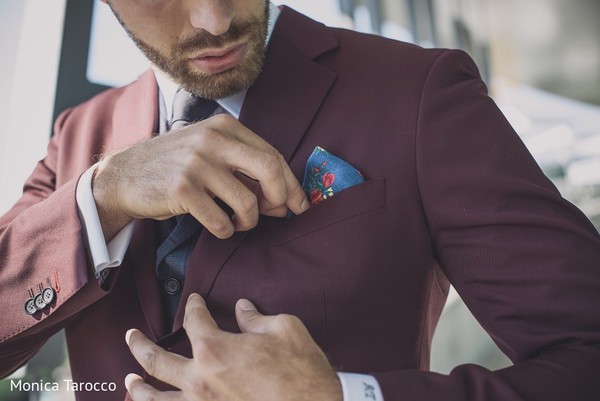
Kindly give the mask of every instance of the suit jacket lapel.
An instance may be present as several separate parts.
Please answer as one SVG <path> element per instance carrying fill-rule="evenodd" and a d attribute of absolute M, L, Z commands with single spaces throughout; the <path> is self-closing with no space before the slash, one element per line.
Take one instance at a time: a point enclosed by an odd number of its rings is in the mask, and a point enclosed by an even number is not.
<path fill-rule="evenodd" d="M 337 40 L 322 26 L 284 6 L 269 44 L 266 61 L 260 77 L 248 92 L 240 116 L 240 121 L 279 150 L 288 162 L 316 114 L 335 79 L 335 73 L 314 61 L 315 58 L 337 47 Z"/>
<path fill-rule="evenodd" d="M 153 71 L 149 70 L 139 77 L 137 81 L 124 88 L 122 94 L 116 101 L 112 127 L 111 150 L 121 150 L 129 147 L 143 140 L 151 138 L 157 130 L 158 120 L 158 88 Z M 166 322 L 159 285 L 155 272 L 156 222 L 152 220 L 142 220 L 137 222 L 128 251 L 129 266 L 123 268 L 133 268 L 138 298 L 149 327 L 151 331 L 150 335 L 156 340 L 164 335 L 167 329 Z"/>
<path fill-rule="evenodd" d="M 158 88 L 155 76 L 153 70 L 148 70 L 134 83 L 124 88 L 123 93 L 116 101 L 113 121 L 112 140 L 112 150 L 121 150 L 129 147 L 145 139 L 150 139 L 157 130 L 158 124 Z"/>
<path fill-rule="evenodd" d="M 337 46 L 337 41 L 323 26 L 312 21 L 290 9 L 284 7 L 270 41 L 263 71 L 257 81 L 248 91 L 240 115 L 240 121 L 279 150 L 289 163 L 294 152 L 312 121 L 335 79 L 335 73 L 312 60 Z M 247 234 L 240 231 L 227 240 L 219 240 L 204 229 L 190 258 L 180 305 L 175 320 L 173 328 L 175 332 L 182 327 L 185 301 L 194 290 L 207 298 L 218 274 L 226 262 L 240 245 Z"/>

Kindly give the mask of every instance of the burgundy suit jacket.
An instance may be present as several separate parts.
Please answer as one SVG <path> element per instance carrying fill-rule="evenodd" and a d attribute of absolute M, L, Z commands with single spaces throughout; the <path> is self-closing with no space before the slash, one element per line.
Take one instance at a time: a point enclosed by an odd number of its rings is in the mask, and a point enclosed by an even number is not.
<path fill-rule="evenodd" d="M 460 51 L 426 50 L 389 40 L 323 26 L 284 8 L 272 37 L 262 74 L 247 95 L 239 120 L 278 149 L 301 182 L 306 161 L 317 144 L 361 170 L 367 182 L 346 190 L 290 220 L 261 217 L 257 227 L 221 241 L 204 229 L 190 258 L 182 299 L 193 291 L 202 294 L 221 329 L 237 332 L 233 304 L 243 296 L 255 302 L 263 314 L 291 313 L 300 317 L 337 370 L 375 373 L 387 401 L 531 401 L 600 400 L 600 242 L 597 232 L 581 212 L 564 200 L 543 174 L 489 96 L 471 59 Z M 180 308 L 172 328 L 167 324 L 155 275 L 156 223 L 139 220 L 123 265 L 112 272 L 106 290 L 97 285 L 85 247 L 75 199 L 77 179 L 102 153 L 124 148 L 151 136 L 157 125 L 157 85 L 150 71 L 133 84 L 104 93 L 60 115 L 45 159 L 40 162 L 25 185 L 23 197 L 0 221 L 0 283 L 3 312 L 0 316 L 0 374 L 6 375 L 25 362 L 54 333 L 65 327 L 74 381 L 116 382 L 119 390 L 113 393 L 77 393 L 78 400 L 124 400 L 123 378 L 129 372 L 143 373 L 124 343 L 125 330 L 135 326 L 166 349 L 190 355 Z M 432 334 L 445 300 L 449 281 L 456 287 L 466 304 L 515 366 L 495 372 L 471 365 L 457 367 L 449 376 L 427 372 Z M 28 317 L 22 308 L 31 287 L 58 279 L 57 302 L 40 314 Z"/>

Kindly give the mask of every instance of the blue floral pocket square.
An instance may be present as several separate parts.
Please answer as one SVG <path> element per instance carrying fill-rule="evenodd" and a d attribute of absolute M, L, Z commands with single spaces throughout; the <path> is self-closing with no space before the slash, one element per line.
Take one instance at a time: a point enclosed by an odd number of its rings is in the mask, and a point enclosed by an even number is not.
<path fill-rule="evenodd" d="M 345 161 L 331 154 L 321 147 L 317 146 L 309 158 L 306 165 L 304 179 L 302 186 L 309 200 L 311 205 L 315 205 L 350 187 L 361 183 L 365 181 L 361 173 L 351 165 Z"/>

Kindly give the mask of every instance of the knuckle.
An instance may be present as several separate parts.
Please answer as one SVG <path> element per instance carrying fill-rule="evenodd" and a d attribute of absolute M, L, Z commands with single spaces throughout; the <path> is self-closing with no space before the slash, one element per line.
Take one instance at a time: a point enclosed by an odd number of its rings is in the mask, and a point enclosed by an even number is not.
<path fill-rule="evenodd" d="M 200 152 L 209 149 L 213 148 L 223 141 L 223 134 L 218 130 L 210 126 L 206 126 L 193 137 L 194 139 L 193 144 L 195 152 Z"/>
<path fill-rule="evenodd" d="M 302 324 L 299 318 L 295 316 L 287 314 L 281 314 L 276 316 L 275 317 L 275 327 L 280 331 L 287 332 L 292 331 L 296 331 Z"/>
<path fill-rule="evenodd" d="M 184 330 L 189 331 L 192 326 L 191 324 L 192 320 L 197 318 L 198 310 L 197 312 L 198 307 L 191 307 L 187 306 L 184 316 L 182 325 L 183 325 Z"/>
<path fill-rule="evenodd" d="M 206 395 L 212 394 L 211 393 L 210 387 L 207 381 L 200 377 L 197 377 L 189 383 L 189 389 L 190 393 L 197 397 L 203 397 Z"/>
<path fill-rule="evenodd" d="M 238 231 L 247 231 L 253 228 L 257 225 L 258 221 L 258 216 L 254 217 L 254 215 L 249 215 L 250 218 L 246 220 L 240 221 L 242 220 L 237 220 L 236 229 Z"/>
<path fill-rule="evenodd" d="M 230 115 L 226 113 L 221 113 L 223 114 L 218 114 L 212 117 L 211 118 L 211 122 L 213 122 L 217 125 L 222 125 L 227 126 L 234 122 L 232 121 L 238 121 Z"/>
<path fill-rule="evenodd" d="M 258 207 L 258 201 L 257 196 L 250 192 L 244 195 L 240 195 L 238 208 L 240 213 L 247 215 L 256 214 Z"/>
<path fill-rule="evenodd" d="M 276 153 L 278 153 L 275 149 L 273 154 L 273 151 L 271 151 L 264 156 L 263 163 L 263 170 L 264 168 L 266 178 L 271 179 L 277 178 L 277 177 L 281 172 L 282 168 L 281 166 L 281 162 L 279 158 Z"/>
<path fill-rule="evenodd" d="M 292 184 L 291 193 L 292 193 L 303 198 L 307 197 L 306 196 L 304 190 L 298 181 L 294 180 Z"/>
<path fill-rule="evenodd" d="M 158 366 L 157 367 L 158 359 L 158 350 L 153 347 L 144 352 L 144 353 L 141 357 L 145 370 L 151 375 L 156 374 Z"/>
<path fill-rule="evenodd" d="M 251 215 L 251 217 L 249 221 L 245 223 L 240 225 L 239 230 L 242 231 L 247 231 L 255 227 L 258 223 L 258 216 L 257 214 L 255 215 Z"/>
<path fill-rule="evenodd" d="M 177 198 L 188 194 L 192 185 L 190 179 L 184 174 L 180 174 L 171 180 L 171 186 L 172 188 L 170 192 L 174 194 Z"/>
<path fill-rule="evenodd" d="M 284 157 L 278 150 L 274 149 L 273 150 L 272 152 L 278 163 L 277 164 L 277 168 L 281 171 L 283 171 L 285 165 L 286 166 L 287 166 L 287 162 Z"/>
<path fill-rule="evenodd" d="M 216 359 L 216 348 L 214 342 L 208 336 L 203 336 L 196 339 L 194 343 L 194 352 L 196 357 L 201 361 L 213 360 Z"/>
<path fill-rule="evenodd" d="M 280 163 L 286 162 L 283 156 L 276 148 L 272 147 L 270 147 L 268 153 L 271 155 Z"/>
<path fill-rule="evenodd" d="M 209 220 L 206 224 L 207 228 L 216 236 L 222 239 L 229 238 L 233 234 L 231 224 L 230 222 L 220 218 L 214 218 Z"/>

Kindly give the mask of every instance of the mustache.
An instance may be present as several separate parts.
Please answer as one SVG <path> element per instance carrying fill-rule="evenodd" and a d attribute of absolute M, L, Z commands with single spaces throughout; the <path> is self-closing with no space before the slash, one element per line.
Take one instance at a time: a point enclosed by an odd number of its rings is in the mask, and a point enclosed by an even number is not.
<path fill-rule="evenodd" d="M 252 20 L 234 24 L 231 25 L 227 32 L 217 36 L 213 35 L 207 31 L 203 30 L 198 31 L 195 35 L 187 38 L 179 42 L 173 52 L 178 55 L 181 55 L 206 48 L 219 48 L 224 47 L 228 44 L 239 41 L 241 39 L 252 34 L 259 21 L 252 19 Z"/>

